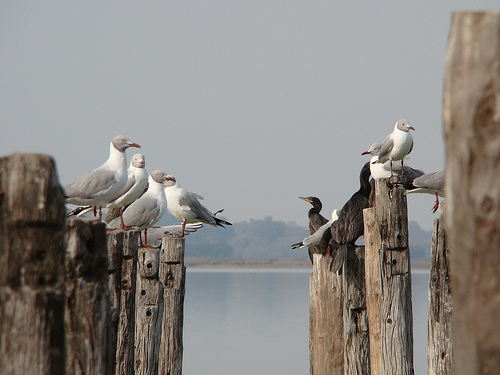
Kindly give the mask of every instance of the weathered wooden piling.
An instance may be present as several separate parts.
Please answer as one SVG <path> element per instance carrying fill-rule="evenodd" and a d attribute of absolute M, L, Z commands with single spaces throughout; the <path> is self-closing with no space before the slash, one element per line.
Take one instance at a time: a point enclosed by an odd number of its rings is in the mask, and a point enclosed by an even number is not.
<path fill-rule="evenodd" d="M 66 242 L 66 305 L 65 320 L 67 356 L 66 361 L 66 374 L 111 374 L 114 368 L 114 360 L 111 349 L 111 315 L 109 294 L 107 286 L 108 278 L 106 235 L 105 225 L 95 219 L 69 219 L 67 223 Z"/>
<path fill-rule="evenodd" d="M 450 269 L 453 300 L 452 333 L 455 374 L 500 374 L 500 336 L 498 332 L 500 320 L 500 161 L 500 11 L 490 12 L 457 12 L 453 14 L 446 58 L 443 113 L 446 145 L 446 231 L 450 252 Z"/>
<path fill-rule="evenodd" d="M 364 246 L 350 247 L 347 254 L 347 258 L 343 266 L 342 278 L 343 288 L 343 300 L 344 344 L 344 374 L 348 375 L 363 374 L 370 374 L 370 350 L 368 326 L 368 321 L 365 298 L 365 265 Z"/>
<path fill-rule="evenodd" d="M 65 216 L 64 197 L 58 181 L 54 163 L 50 156 L 35 154 L 14 154 L 0 158 L 0 260 L 3 270 L 0 275 L 0 373 L 4 375 L 25 374 L 65 374 L 66 348 L 64 326 L 65 296 L 64 284 L 65 274 L 64 266 L 65 252 L 64 248 Z"/>
<path fill-rule="evenodd" d="M 385 374 L 410 375 L 414 374 L 413 363 L 413 327 L 411 293 L 411 281 L 410 254 L 408 244 L 408 226 L 406 198 L 403 187 L 394 184 L 398 177 L 394 177 L 389 180 L 377 180 L 375 184 L 375 206 L 364 210 L 365 226 L 366 279 L 367 295 L 367 309 L 370 331 L 371 374 Z"/>
<path fill-rule="evenodd" d="M 182 371 L 183 344 L 182 342 L 185 282 L 184 249 L 185 239 L 173 238 L 164 238 L 162 247 L 163 251 L 161 256 L 160 267 L 160 279 L 164 288 L 163 294 L 164 300 L 164 305 L 159 362 L 159 374 L 181 375 Z"/>
<path fill-rule="evenodd" d="M 439 219 L 435 219 L 432 239 L 430 269 L 429 294 L 428 337 L 428 375 L 450 375 L 454 373 L 453 366 L 453 350 L 451 336 L 452 297 L 451 293 L 449 271 L 449 248 L 446 241 L 444 208 L 445 202 L 441 202 Z"/>
<path fill-rule="evenodd" d="M 343 303 L 342 286 L 342 277 L 330 271 L 331 257 L 325 256 L 317 253 L 313 255 L 313 271 L 310 276 L 310 301 L 309 340 L 310 362 L 310 375 L 344 375 L 344 341 L 339 339 L 344 336 L 342 301 Z"/>

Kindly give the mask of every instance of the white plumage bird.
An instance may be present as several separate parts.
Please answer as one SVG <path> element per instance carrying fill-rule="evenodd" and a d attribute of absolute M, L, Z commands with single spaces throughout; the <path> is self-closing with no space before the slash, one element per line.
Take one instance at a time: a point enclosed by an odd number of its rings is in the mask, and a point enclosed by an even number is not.
<path fill-rule="evenodd" d="M 401 119 L 395 124 L 393 132 L 386 136 L 381 146 L 377 162 L 382 164 L 390 160 L 391 172 L 391 176 L 393 169 L 393 161 L 401 160 L 401 165 L 403 166 L 404 157 L 408 155 L 412 150 L 413 146 L 413 138 L 409 131 L 410 130 L 415 130 L 409 123 L 407 120 Z"/>

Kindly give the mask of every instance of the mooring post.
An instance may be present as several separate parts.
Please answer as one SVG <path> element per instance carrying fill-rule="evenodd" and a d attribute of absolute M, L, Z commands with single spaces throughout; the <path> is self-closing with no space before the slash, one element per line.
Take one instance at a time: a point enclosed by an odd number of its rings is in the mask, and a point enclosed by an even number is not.
<path fill-rule="evenodd" d="M 453 364 L 453 351 L 451 335 L 452 300 L 450 284 L 449 269 L 449 248 L 446 241 L 445 234 L 445 224 L 444 207 L 446 202 L 441 202 L 439 219 L 435 219 L 432 238 L 430 268 L 429 294 L 428 337 L 428 375 L 450 375 L 454 373 Z"/>
<path fill-rule="evenodd" d="M 185 238 L 167 238 L 163 238 L 162 251 L 160 266 L 160 280 L 164 288 L 164 310 L 162 322 L 162 332 L 159 365 L 159 374 L 181 375 L 182 371 L 183 341 L 182 342 L 183 326 L 183 318 L 185 287 L 185 279 L 184 252 Z"/>
<path fill-rule="evenodd" d="M 365 290 L 365 265 L 364 246 L 356 246 L 348 248 L 347 258 L 343 266 L 342 276 L 344 301 L 343 302 L 344 342 L 344 369 L 346 375 L 365 374 L 370 374 L 370 350 L 367 313 L 366 309 Z"/>
<path fill-rule="evenodd" d="M 66 244 L 66 312 L 65 316 L 67 357 L 66 362 L 66 374 L 111 374 L 114 368 L 114 359 L 111 348 L 111 315 L 109 294 L 107 286 L 108 280 L 108 267 L 105 224 L 96 219 L 88 219 L 72 218 L 67 221 Z"/>
<path fill-rule="evenodd" d="M 25 374 L 65 374 L 66 348 L 64 326 L 65 296 L 64 284 L 65 274 L 64 266 L 65 252 L 64 248 L 65 216 L 64 195 L 59 185 L 54 162 L 49 156 L 36 154 L 14 154 L 0 158 L 0 263 L 3 269 L 0 273 L 0 373 L 4 375 Z"/>
<path fill-rule="evenodd" d="M 455 369 L 456 375 L 500 374 L 500 337 L 498 330 L 500 323 L 500 162 L 500 12 L 469 12 L 455 12 L 452 18 L 446 58 L 443 111 L 446 146 L 446 231 L 450 252 L 451 289 L 453 294 L 452 334 Z"/>
<path fill-rule="evenodd" d="M 331 257 L 315 253 L 313 256 L 313 271 L 310 276 L 310 308 L 309 331 L 310 371 L 310 375 L 344 375 L 344 345 L 343 334 L 344 336 L 342 301 L 343 303 L 342 288 L 342 277 L 330 271 Z"/>
<path fill-rule="evenodd" d="M 164 304 L 163 301 L 163 287 L 159 280 L 160 258 L 160 249 L 139 248 L 138 257 L 137 287 L 136 296 L 136 316 L 135 351 L 135 375 L 158 375 L 159 355 Z"/>
<path fill-rule="evenodd" d="M 408 244 L 408 225 L 406 197 L 404 193 L 404 188 L 396 184 L 398 177 L 394 177 L 389 180 L 384 179 L 375 181 L 375 208 L 364 209 L 365 231 L 365 247 L 367 263 L 365 271 L 368 297 L 367 308 L 370 330 L 374 330 L 370 337 L 370 345 L 372 369 L 372 374 L 396 375 L 413 375 L 413 327 L 411 293 L 411 281 L 410 254 Z"/>

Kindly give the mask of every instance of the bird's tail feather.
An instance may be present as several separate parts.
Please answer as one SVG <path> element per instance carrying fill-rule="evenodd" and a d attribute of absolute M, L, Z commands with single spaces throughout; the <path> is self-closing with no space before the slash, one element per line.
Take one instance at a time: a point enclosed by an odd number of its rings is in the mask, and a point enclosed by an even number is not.
<path fill-rule="evenodd" d="M 304 242 L 301 242 L 293 244 L 291 246 L 293 250 L 300 248 L 304 246 L 303 243 Z"/>
<path fill-rule="evenodd" d="M 330 271 L 337 273 L 340 275 L 343 271 L 341 269 L 347 258 L 347 255 L 348 245 L 344 244 L 339 244 L 334 256 L 330 265 Z"/>
<path fill-rule="evenodd" d="M 71 211 L 67 214 L 67 217 L 74 216 L 76 216 L 92 207 L 93 206 L 80 206 Z"/>
<path fill-rule="evenodd" d="M 229 222 L 221 219 L 215 218 L 214 218 L 216 222 L 216 225 L 219 226 L 220 226 L 224 228 L 224 225 L 233 225 Z"/>

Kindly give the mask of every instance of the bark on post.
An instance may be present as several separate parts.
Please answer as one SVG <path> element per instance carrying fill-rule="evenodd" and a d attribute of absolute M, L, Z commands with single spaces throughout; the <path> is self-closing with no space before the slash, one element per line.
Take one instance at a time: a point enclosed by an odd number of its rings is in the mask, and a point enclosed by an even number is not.
<path fill-rule="evenodd" d="M 159 280 L 160 256 L 160 250 L 144 248 L 139 248 L 138 259 L 137 287 L 136 298 L 135 367 L 135 374 L 152 375 L 158 375 L 159 354 L 161 339 L 161 333 L 164 303 L 163 305 L 163 287 Z"/>
<path fill-rule="evenodd" d="M 500 321 L 500 201 L 500 12 L 458 12 L 453 14 L 446 59 L 443 115 L 447 150 L 446 169 L 446 230 L 450 251 L 450 268 L 453 296 L 452 336 L 456 374 L 500 374 L 500 337 L 498 330 Z"/>
<path fill-rule="evenodd" d="M 111 320 L 109 296 L 107 285 L 108 280 L 107 261 L 106 233 L 104 224 L 95 219 L 74 219 L 67 220 L 66 275 L 66 292 L 67 296 L 65 320 L 67 345 L 66 374 L 110 374 L 114 367 L 114 357 L 111 357 Z"/>
<path fill-rule="evenodd" d="M 345 345 L 344 350 L 344 367 L 346 375 L 365 374 L 370 374 L 370 351 L 368 327 L 368 322 L 365 298 L 365 267 L 364 246 L 356 246 L 348 250 L 347 258 L 343 266 L 342 278 L 344 299 L 343 304 L 344 338 Z"/>
<path fill-rule="evenodd" d="M 364 210 L 365 220 L 365 248 L 368 265 L 366 267 L 366 282 L 369 295 L 367 305 L 370 331 L 374 330 L 370 344 L 374 374 L 396 374 L 401 375 L 414 374 L 413 363 L 413 324 L 412 315 L 410 255 L 408 245 L 408 226 L 406 196 L 401 186 L 391 184 L 397 181 L 397 176 L 389 180 L 377 180 L 375 186 L 375 208 Z M 372 358 L 379 353 L 381 358 Z"/>
<path fill-rule="evenodd" d="M 163 241 L 160 269 L 160 279 L 164 288 L 164 310 L 162 326 L 162 332 L 159 367 L 159 374 L 180 375 L 182 372 L 182 365 L 183 345 L 182 341 L 184 296 L 185 292 L 184 239 L 174 238 L 164 238 Z"/>
<path fill-rule="evenodd" d="M 313 271 L 310 276 L 310 315 L 309 340 L 310 362 L 310 375 L 344 375 L 344 343 L 343 339 L 344 331 L 343 325 L 342 294 L 342 276 L 339 276 L 329 270 L 331 258 L 315 253 L 313 256 Z"/>
<path fill-rule="evenodd" d="M 428 375 L 450 375 L 454 373 L 453 368 L 453 355 L 451 335 L 452 299 L 450 287 L 449 268 L 449 249 L 446 242 L 445 233 L 444 211 L 443 208 L 445 202 L 441 202 L 440 211 L 440 218 L 435 220 L 432 239 L 430 271 L 429 294 L 428 342 Z"/>
<path fill-rule="evenodd" d="M 65 301 L 64 282 L 64 252 L 65 212 L 63 192 L 59 185 L 54 163 L 50 156 L 34 154 L 14 154 L 0 158 L 0 262 L 4 270 L 0 273 L 0 373 L 4 375 L 19 374 L 65 374 L 65 345 L 64 322 Z"/>

